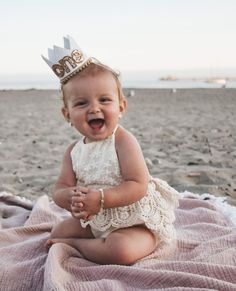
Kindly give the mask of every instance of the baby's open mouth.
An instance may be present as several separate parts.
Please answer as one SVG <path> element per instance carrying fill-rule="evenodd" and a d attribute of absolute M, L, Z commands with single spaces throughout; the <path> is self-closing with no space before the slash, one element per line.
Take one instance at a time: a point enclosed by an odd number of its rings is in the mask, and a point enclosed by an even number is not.
<path fill-rule="evenodd" d="M 89 121 L 88 122 L 88 123 L 91 128 L 96 130 L 101 129 L 105 122 L 104 119 L 98 118 L 97 119 L 93 119 Z"/>

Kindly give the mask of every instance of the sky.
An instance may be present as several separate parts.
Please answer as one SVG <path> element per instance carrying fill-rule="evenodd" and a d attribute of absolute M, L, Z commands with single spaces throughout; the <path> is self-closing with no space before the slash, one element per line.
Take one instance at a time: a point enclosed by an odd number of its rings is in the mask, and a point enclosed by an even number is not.
<path fill-rule="evenodd" d="M 49 67 L 41 59 L 41 54 L 47 55 L 47 48 L 55 45 L 63 46 L 63 36 L 69 34 L 75 39 L 81 48 L 116 69 L 124 71 L 188 70 L 206 68 L 236 68 L 236 0 L 230 0 L 104 0 L 76 0 L 0 0 L 0 34 L 1 38 L 0 53 L 0 75 L 37 74 L 51 75 Z"/>

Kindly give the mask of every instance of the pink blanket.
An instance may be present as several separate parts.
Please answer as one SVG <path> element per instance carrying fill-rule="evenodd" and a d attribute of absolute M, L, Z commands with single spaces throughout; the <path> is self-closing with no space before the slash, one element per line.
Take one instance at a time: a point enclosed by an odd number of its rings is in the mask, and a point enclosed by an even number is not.
<path fill-rule="evenodd" d="M 201 198 L 188 198 L 183 196 L 180 200 L 180 206 L 176 213 L 176 225 L 178 238 L 176 250 L 163 249 L 138 262 L 132 266 L 106 265 L 98 265 L 82 258 L 79 252 L 67 245 L 61 243 L 53 245 L 48 254 L 43 245 L 49 236 L 52 225 L 68 214 L 49 202 L 48 197 L 42 196 L 36 202 L 28 218 L 22 226 L 0 229 L 0 290 L 5 291 L 12 290 L 16 291 L 82 290 L 178 290 L 236 290 L 236 229 L 234 224 L 235 208 L 218 203 L 212 199 L 205 201 Z"/>

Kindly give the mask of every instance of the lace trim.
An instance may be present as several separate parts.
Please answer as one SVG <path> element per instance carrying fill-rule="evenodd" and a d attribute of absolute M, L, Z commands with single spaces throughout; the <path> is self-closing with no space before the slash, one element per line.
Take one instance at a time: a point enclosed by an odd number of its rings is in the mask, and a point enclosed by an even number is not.
<path fill-rule="evenodd" d="M 165 242 L 172 241 L 175 237 L 175 231 L 173 225 L 175 218 L 174 210 L 178 204 L 178 192 L 175 190 L 162 180 L 152 178 L 149 184 L 147 195 L 137 202 L 128 206 L 108 209 L 105 209 L 97 215 L 90 221 L 81 221 L 82 226 L 85 227 L 89 225 L 93 228 L 100 231 L 106 231 L 110 228 L 122 228 L 131 226 L 136 224 L 143 223 L 158 236 L 158 238 Z M 158 187 L 165 191 L 165 196 L 157 190 Z"/>

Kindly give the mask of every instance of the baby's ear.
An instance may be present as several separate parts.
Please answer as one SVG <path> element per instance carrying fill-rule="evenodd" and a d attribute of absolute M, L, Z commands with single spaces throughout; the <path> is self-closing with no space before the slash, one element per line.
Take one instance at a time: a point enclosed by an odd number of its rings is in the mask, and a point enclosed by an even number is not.
<path fill-rule="evenodd" d="M 119 105 L 120 111 L 120 113 L 124 113 L 126 109 L 127 105 L 127 101 L 125 99 L 121 101 Z"/>
<path fill-rule="evenodd" d="M 67 122 L 70 122 L 70 118 L 69 111 L 67 107 L 63 106 L 61 109 L 61 111 L 63 115 Z"/>

